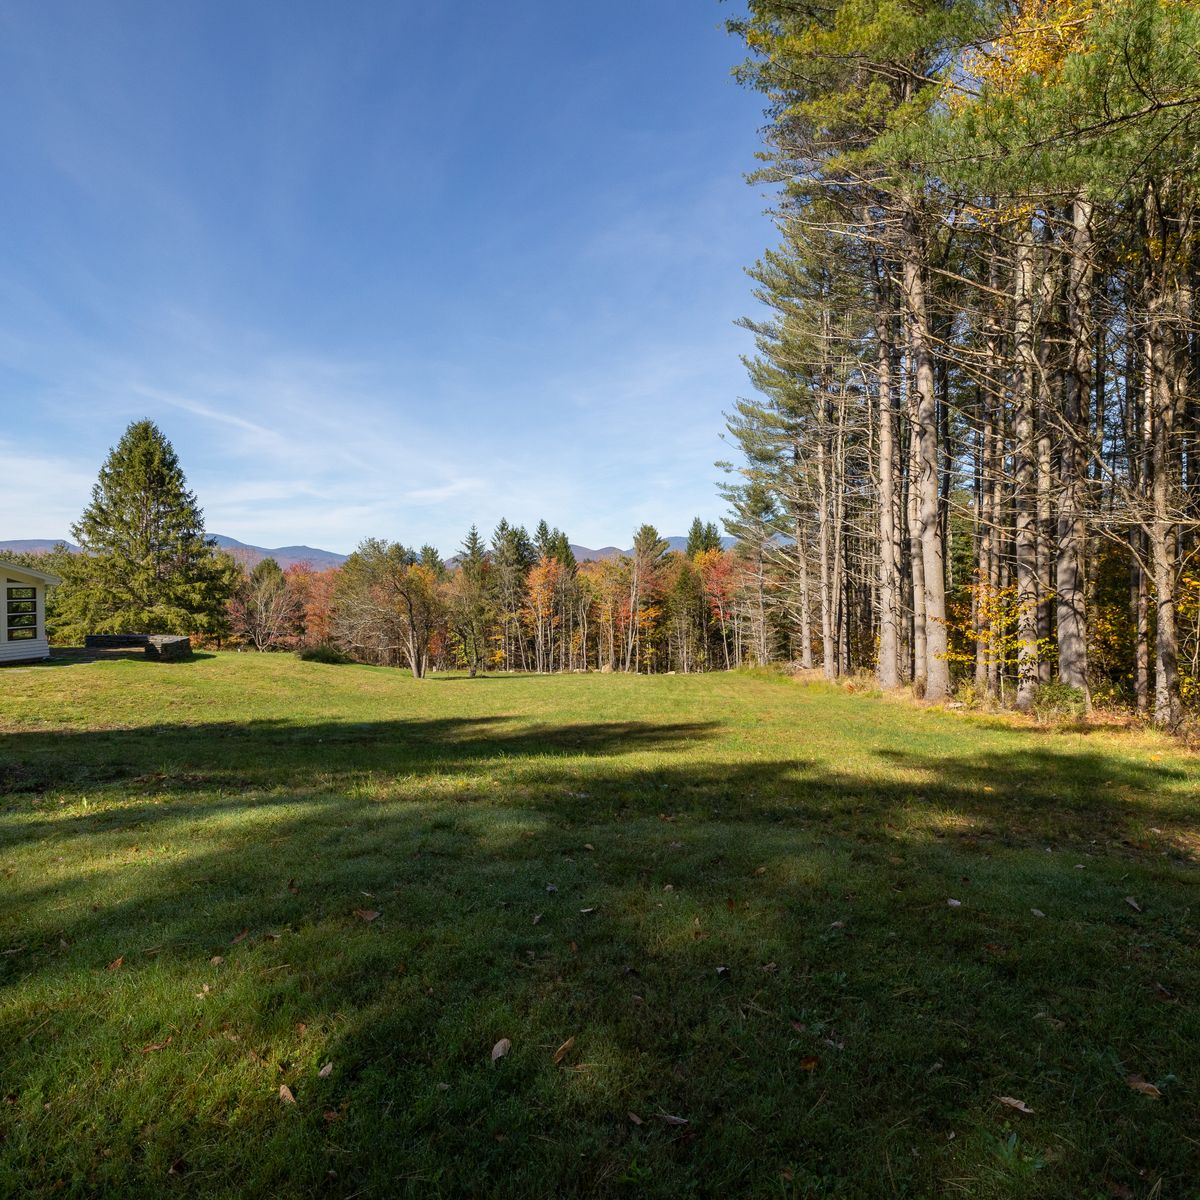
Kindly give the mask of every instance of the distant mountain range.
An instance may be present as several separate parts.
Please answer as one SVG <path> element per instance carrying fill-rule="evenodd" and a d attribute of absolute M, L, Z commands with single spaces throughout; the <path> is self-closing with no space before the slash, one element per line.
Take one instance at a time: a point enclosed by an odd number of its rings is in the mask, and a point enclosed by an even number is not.
<path fill-rule="evenodd" d="M 269 548 L 248 544 L 223 535 L 213 534 L 216 544 L 249 567 L 266 558 L 274 558 L 282 568 L 305 562 L 317 571 L 338 566 L 346 560 L 346 555 L 304 545 Z M 0 541 L 0 553 L 46 553 L 57 544 L 54 540 L 40 539 L 17 539 Z M 571 544 L 571 549 L 577 561 L 608 560 L 632 552 L 611 545 L 597 549 Z M 686 537 L 673 536 L 664 539 L 670 550 L 683 551 L 687 543 Z M 734 544 L 734 538 L 722 537 L 722 544 L 726 549 Z M 67 548 L 72 552 L 78 552 L 79 547 L 66 541 Z"/>
<path fill-rule="evenodd" d="M 339 553 L 301 545 L 272 548 L 251 545 L 223 535 L 212 535 L 218 546 L 246 565 L 251 566 L 266 558 L 274 558 L 282 568 L 306 562 L 318 571 L 337 566 L 344 562 L 347 556 Z M 46 553 L 58 544 L 55 540 L 41 539 L 17 539 L 0 541 L 0 553 Z M 64 544 L 73 553 L 79 552 L 79 546 L 64 540 Z"/>

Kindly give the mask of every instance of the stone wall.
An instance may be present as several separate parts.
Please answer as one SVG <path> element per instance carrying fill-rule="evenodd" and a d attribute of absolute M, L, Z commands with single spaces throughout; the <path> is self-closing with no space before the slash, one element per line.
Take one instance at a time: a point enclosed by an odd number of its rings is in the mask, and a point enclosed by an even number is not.
<path fill-rule="evenodd" d="M 178 661 L 190 658 L 192 654 L 189 637 L 177 635 L 150 635 L 145 646 L 145 654 L 147 658 L 159 661 Z"/>

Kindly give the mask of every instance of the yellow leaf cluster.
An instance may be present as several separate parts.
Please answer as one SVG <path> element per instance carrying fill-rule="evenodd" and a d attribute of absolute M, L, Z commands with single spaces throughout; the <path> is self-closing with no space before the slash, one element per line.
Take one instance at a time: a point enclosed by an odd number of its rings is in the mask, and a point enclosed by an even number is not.
<path fill-rule="evenodd" d="M 1089 29 L 1098 7 L 1097 0 L 1022 0 L 1015 12 L 1004 22 L 993 42 L 965 56 L 963 72 L 976 82 L 1002 94 L 1013 93 L 1029 78 L 1039 79 L 1044 87 L 1053 80 L 1069 56 L 1088 50 Z M 963 98 L 952 103 L 964 103 L 966 92 L 956 91 L 955 96 Z"/>

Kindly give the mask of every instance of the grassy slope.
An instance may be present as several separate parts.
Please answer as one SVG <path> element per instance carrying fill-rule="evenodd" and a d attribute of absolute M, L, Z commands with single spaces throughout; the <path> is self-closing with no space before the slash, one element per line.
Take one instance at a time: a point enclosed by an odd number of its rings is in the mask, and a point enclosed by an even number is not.
<path fill-rule="evenodd" d="M 1148 738 L 1040 733 L 755 676 L 412 679 L 388 670 L 303 664 L 291 658 L 223 655 L 179 665 L 118 662 L 0 672 L 0 1195 L 758 1195 L 1193 1196 L 1199 1176 L 1200 964 L 1196 950 L 1197 763 Z M 1163 1088 L 1157 1101 L 1126 1086 L 1135 1071 Z M 997 1104 L 1000 1094 L 1023 1099 L 1033 1116 Z M 513 1049 L 493 1067 L 490 1048 L 507 1036 Z"/>

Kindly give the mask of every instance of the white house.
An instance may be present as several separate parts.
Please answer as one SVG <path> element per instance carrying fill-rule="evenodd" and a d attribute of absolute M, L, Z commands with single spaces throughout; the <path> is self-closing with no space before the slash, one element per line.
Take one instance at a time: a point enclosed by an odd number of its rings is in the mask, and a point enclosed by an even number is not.
<path fill-rule="evenodd" d="M 0 560 L 0 602 L 3 606 L 0 622 L 0 664 L 48 659 L 50 653 L 45 626 L 45 598 L 47 588 L 61 583 L 58 576 Z"/>

